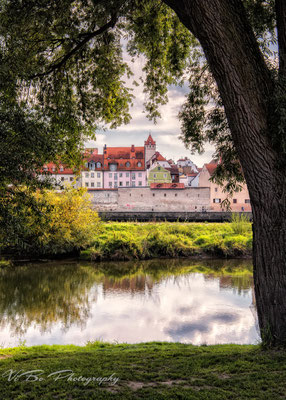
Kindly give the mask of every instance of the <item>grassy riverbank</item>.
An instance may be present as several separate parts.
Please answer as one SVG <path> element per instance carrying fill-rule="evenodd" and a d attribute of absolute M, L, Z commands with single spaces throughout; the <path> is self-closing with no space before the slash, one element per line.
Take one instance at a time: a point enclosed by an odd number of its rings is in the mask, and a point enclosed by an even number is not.
<path fill-rule="evenodd" d="M 144 259 L 163 257 L 169 257 L 169 258 L 198 256 L 225 257 L 250 257 L 252 249 L 252 233 L 251 224 L 247 221 L 237 219 L 230 223 L 171 223 L 167 222 L 161 223 L 138 223 L 134 222 L 118 223 L 114 222 L 102 223 L 98 230 L 97 234 L 89 248 L 81 252 L 81 258 L 89 260 L 121 260 Z"/>
<path fill-rule="evenodd" d="M 285 398 L 286 388 L 286 351 L 262 351 L 260 346 L 231 345 L 203 346 L 199 347 L 173 343 L 145 343 L 134 345 L 119 344 L 114 345 L 97 342 L 84 347 L 68 346 L 52 346 L 22 347 L 10 349 L 0 349 L 0 378 L 2 399 L 71 399 L 170 399 L 220 399 L 274 399 Z M 32 370 L 43 370 L 31 373 L 30 380 L 26 381 L 28 375 L 23 375 L 16 380 L 13 379 L 20 370 L 22 374 Z M 100 384 L 100 378 L 110 379 Z M 13 370 L 9 381 L 7 376 Z M 70 372 L 56 372 L 69 369 Z"/>

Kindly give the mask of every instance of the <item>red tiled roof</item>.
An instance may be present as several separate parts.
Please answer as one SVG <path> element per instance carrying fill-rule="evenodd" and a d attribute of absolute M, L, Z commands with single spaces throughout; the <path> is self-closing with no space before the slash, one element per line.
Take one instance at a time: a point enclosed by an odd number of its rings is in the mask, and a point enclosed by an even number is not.
<path fill-rule="evenodd" d="M 150 186 L 151 189 L 184 189 L 185 187 L 184 183 L 151 183 Z"/>
<path fill-rule="evenodd" d="M 212 163 L 206 164 L 205 165 L 210 175 L 212 176 L 214 172 L 217 167 L 217 163 L 216 163 L 210 162 Z"/>
<path fill-rule="evenodd" d="M 197 173 L 189 173 L 191 174 L 187 174 L 187 176 L 194 177 L 195 177 L 199 174 Z"/>
<path fill-rule="evenodd" d="M 40 171 L 43 172 L 51 174 L 70 175 L 74 174 L 74 173 L 73 169 L 67 167 L 63 164 L 59 164 L 59 168 L 55 163 L 50 162 L 50 163 L 45 164 L 46 170 L 44 168 Z M 62 171 L 60 171 L 61 166 L 62 167 L 65 169 Z"/>
<path fill-rule="evenodd" d="M 156 143 L 153 139 L 150 133 L 147 139 L 144 143 L 145 145 L 152 144 L 150 145 L 155 145 Z"/>
<path fill-rule="evenodd" d="M 167 160 L 158 152 L 156 152 L 154 158 L 158 161 L 166 161 L 167 163 Z"/>
<path fill-rule="evenodd" d="M 130 147 L 106 147 L 104 150 L 104 170 L 109 170 L 109 164 L 117 164 L 117 170 L 145 170 L 145 151 L 144 147 L 136 147 L 133 145 Z M 138 166 L 138 163 L 141 163 L 141 166 Z M 128 162 L 130 165 L 126 165 Z"/>

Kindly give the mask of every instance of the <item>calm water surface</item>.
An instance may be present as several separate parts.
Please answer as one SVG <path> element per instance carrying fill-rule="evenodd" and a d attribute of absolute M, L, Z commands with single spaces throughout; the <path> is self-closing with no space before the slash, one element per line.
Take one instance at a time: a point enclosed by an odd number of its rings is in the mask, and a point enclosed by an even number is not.
<path fill-rule="evenodd" d="M 85 263 L 63 263 L 36 264 L 0 270 L 0 345 L 5 347 L 14 346 L 25 340 L 27 345 L 44 344 L 75 344 L 82 345 L 89 341 L 100 339 L 104 341 L 132 343 L 150 341 L 176 341 L 195 344 L 240 343 L 257 343 L 259 340 L 252 275 L 252 267 L 250 261 L 203 261 L 153 260 L 148 262 L 91 264 Z"/>

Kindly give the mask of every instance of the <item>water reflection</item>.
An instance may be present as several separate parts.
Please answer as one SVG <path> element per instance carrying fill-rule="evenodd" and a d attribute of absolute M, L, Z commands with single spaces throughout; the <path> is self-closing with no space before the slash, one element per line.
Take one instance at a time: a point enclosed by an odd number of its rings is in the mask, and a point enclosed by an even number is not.
<path fill-rule="evenodd" d="M 223 260 L 196 262 L 185 260 L 154 260 L 141 262 L 86 264 L 88 263 L 50 264 L 32 265 L 0 270 L 0 345 L 12 346 L 25 338 L 28 345 L 47 343 L 63 344 L 68 343 L 83 344 L 89 340 L 99 339 L 113 341 L 136 342 L 154 340 L 160 340 L 190 342 L 195 344 L 208 343 L 255 343 L 259 338 L 255 325 L 256 312 L 254 306 L 252 267 L 250 261 Z"/>

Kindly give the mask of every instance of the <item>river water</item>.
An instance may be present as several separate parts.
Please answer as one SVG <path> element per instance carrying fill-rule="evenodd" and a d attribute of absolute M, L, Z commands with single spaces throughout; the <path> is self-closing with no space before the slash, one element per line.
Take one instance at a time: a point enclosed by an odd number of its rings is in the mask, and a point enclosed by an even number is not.
<path fill-rule="evenodd" d="M 0 270 L 0 346 L 5 347 L 15 346 L 25 341 L 26 345 L 47 344 L 72 344 L 83 345 L 90 341 L 96 340 L 133 343 L 151 341 L 167 341 L 200 344 L 210 344 L 233 343 L 245 344 L 258 343 L 260 339 L 257 325 L 251 261 L 241 260 L 214 260 L 200 261 L 178 260 L 154 260 L 142 262 L 127 262 L 91 264 L 84 262 L 60 262 L 33 264 Z"/>

